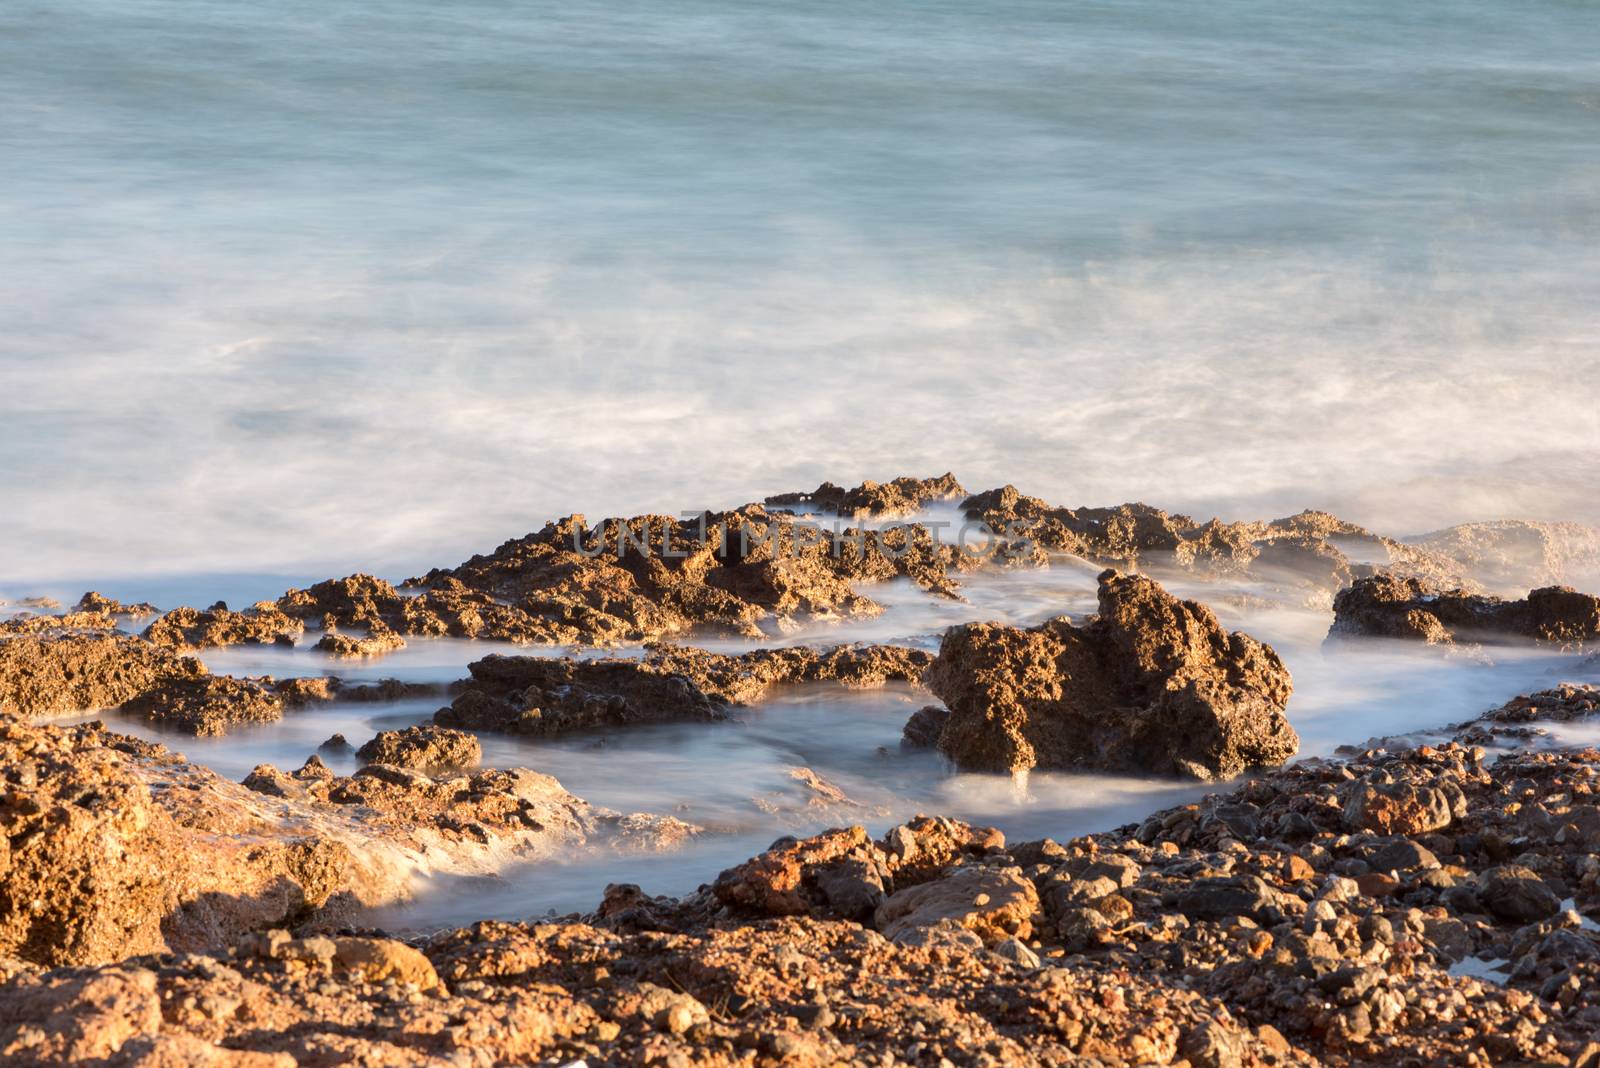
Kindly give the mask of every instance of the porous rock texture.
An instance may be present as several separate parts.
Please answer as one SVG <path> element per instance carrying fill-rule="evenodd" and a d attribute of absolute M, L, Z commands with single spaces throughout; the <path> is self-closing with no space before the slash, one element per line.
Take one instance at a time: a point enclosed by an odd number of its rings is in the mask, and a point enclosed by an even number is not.
<path fill-rule="evenodd" d="M 58 623 L 49 631 L 0 637 L 0 713 L 35 717 L 115 707 L 163 684 L 193 680 L 205 675 L 205 668 L 196 660 L 181 658 L 130 635 L 62 630 Z"/>
<path fill-rule="evenodd" d="M 811 492 L 792 492 L 766 497 L 766 505 L 855 518 L 896 518 L 916 514 L 932 504 L 959 501 L 968 495 L 951 472 L 940 476 L 924 479 L 902 476 L 883 483 L 867 480 L 851 490 L 825 481 Z"/>
<path fill-rule="evenodd" d="M 1139 824 L 1066 841 L 1007 842 L 994 831 L 923 816 L 872 839 L 858 826 L 780 842 L 683 899 L 650 897 L 634 885 L 610 886 L 595 911 L 531 924 L 486 921 L 402 943 L 376 930 L 326 936 L 275 931 L 235 940 L 229 952 L 152 956 L 86 969 L 45 969 L 8 961 L 0 988 L 0 1058 L 19 1065 L 128 1064 L 738 1064 L 1205 1065 L 1562 1065 L 1592 1068 L 1600 1051 L 1600 938 L 1585 917 L 1600 911 L 1599 751 L 1575 749 L 1489 754 L 1455 744 L 1373 750 L 1278 769 L 1228 792 L 1154 814 Z M 1352 827 L 1348 801 L 1358 786 L 1404 782 L 1451 798 L 1448 824 L 1431 831 Z"/>
<path fill-rule="evenodd" d="M 823 652 L 809 647 L 758 650 L 738 655 L 725 655 L 668 645 L 653 647 L 642 660 L 615 658 L 580 659 L 492 655 L 468 666 L 471 677 L 450 704 L 434 716 L 441 726 L 539 736 L 667 722 L 713 722 L 727 719 L 733 705 L 756 701 L 772 686 L 784 683 L 833 681 L 852 686 L 880 685 L 888 681 L 916 682 L 933 657 L 925 651 L 895 646 L 843 646 Z"/>
<path fill-rule="evenodd" d="M 1431 585 L 1418 579 L 1383 573 L 1357 581 L 1334 597 L 1335 617 L 1328 636 L 1332 640 L 1373 637 L 1418 641 L 1432 645 L 1454 645 L 1462 642 L 1524 640 L 1568 648 L 1580 648 L 1600 638 L 1600 599 L 1565 587 L 1546 587 L 1530 591 L 1525 599 L 1509 600 Z"/>
<path fill-rule="evenodd" d="M 30 725 L 16 718 L 0 718 L 0 778 L 5 788 L 0 817 L 0 954 L 48 964 L 97 963 L 170 947 L 210 945 L 256 926 L 304 918 L 340 893 L 355 902 L 374 902 L 395 891 L 379 870 L 361 861 L 335 835 L 321 836 L 311 827 L 295 832 L 259 809 L 245 790 L 168 755 L 161 747 L 106 732 L 98 723 L 64 728 Z"/>
<path fill-rule="evenodd" d="M 1173 597 L 1151 578 L 1108 570 L 1100 576 L 1099 615 L 1081 626 L 1062 616 L 1028 630 L 997 624 L 971 624 L 950 629 L 924 680 L 951 712 L 938 733 L 938 748 L 965 770 L 1012 771 L 1034 768 L 1102 768 L 1212 780 L 1236 776 L 1249 768 L 1280 764 L 1295 753 L 1299 739 L 1283 714 L 1292 688 L 1290 675 L 1273 649 L 1242 633 L 1227 633 L 1205 606 Z"/>
<path fill-rule="evenodd" d="M 950 570 L 971 564 L 954 546 L 939 544 L 926 527 L 914 525 L 870 535 L 863 531 L 824 532 L 798 525 L 794 517 L 751 505 L 690 519 L 651 515 L 606 520 L 592 529 L 576 514 L 448 570 L 435 570 L 409 584 L 432 591 L 453 584 L 497 598 L 537 619 L 551 642 L 613 643 L 656 640 L 695 632 L 758 637 L 808 621 L 828 621 L 877 613 L 881 608 L 854 585 L 905 577 L 939 594 L 953 591 Z"/>
<path fill-rule="evenodd" d="M 383 764 L 424 771 L 474 768 L 482 761 L 482 746 L 473 734 L 432 725 L 410 727 L 397 731 L 383 731 L 359 748 L 355 755 L 366 764 Z"/>
<path fill-rule="evenodd" d="M 629 851 L 660 851 L 677 846 L 699 829 L 672 817 L 637 814 L 625 815 L 591 805 L 567 792 L 555 778 L 525 768 L 487 769 L 465 772 L 445 767 L 434 774 L 390 764 L 368 764 L 349 776 L 337 776 L 314 754 L 295 772 L 285 772 L 271 765 L 258 765 L 242 784 L 251 791 L 292 802 L 300 809 L 355 818 L 370 839 L 392 842 L 412 851 L 433 852 L 460 867 L 489 857 L 471 847 L 493 845 L 501 861 L 508 856 L 531 859 L 593 843 Z"/>
<path fill-rule="evenodd" d="M 1385 537 L 1324 512 L 1310 511 L 1270 521 L 1224 523 L 1215 519 L 1203 523 L 1141 503 L 1097 508 L 1059 508 L 1008 485 L 968 497 L 960 506 L 970 520 L 981 521 L 996 532 L 1010 531 L 1050 551 L 1069 553 L 1092 561 L 1159 572 L 1168 569 L 1215 579 L 1241 577 L 1287 587 L 1322 591 L 1324 596 L 1377 569 L 1376 561 L 1395 571 L 1460 584 L 1471 583 L 1465 564 L 1438 552 Z"/>
<path fill-rule="evenodd" d="M 440 779 L 388 765 L 371 766 L 347 778 L 335 777 L 314 756 L 296 777 L 259 767 L 246 785 L 228 782 L 155 744 L 108 732 L 98 723 L 59 728 L 0 715 L 0 955 L 45 964 L 100 963 L 142 953 L 218 946 L 251 930 L 285 924 L 339 926 L 361 908 L 405 900 L 419 871 L 482 873 L 512 856 L 530 858 L 590 846 L 631 850 L 672 848 L 695 830 L 672 817 L 624 816 L 587 805 L 549 777 L 521 768 Z"/>

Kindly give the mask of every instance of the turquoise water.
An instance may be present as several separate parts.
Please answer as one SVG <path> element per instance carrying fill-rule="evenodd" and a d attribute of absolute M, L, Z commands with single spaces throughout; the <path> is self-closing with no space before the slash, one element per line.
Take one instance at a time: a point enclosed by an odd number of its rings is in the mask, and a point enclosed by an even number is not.
<path fill-rule="evenodd" d="M 1592 2 L 1292 5 L 1263 2 L 533 3 L 370 0 L 355 4 L 9 0 L 0 19 L 0 587 L 52 579 L 148 573 L 410 571 L 456 560 L 563 513 L 711 507 L 818 482 L 954 470 L 974 489 L 1007 481 L 1071 505 L 1132 499 L 1233 517 L 1327 507 L 1399 532 L 1503 514 L 1599 520 L 1600 385 L 1600 19 Z"/>

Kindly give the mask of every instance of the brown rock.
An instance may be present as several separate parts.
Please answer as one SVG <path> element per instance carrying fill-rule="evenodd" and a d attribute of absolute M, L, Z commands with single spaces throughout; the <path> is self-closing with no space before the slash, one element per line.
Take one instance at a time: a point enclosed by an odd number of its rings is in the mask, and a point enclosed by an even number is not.
<path fill-rule="evenodd" d="M 1029 631 L 996 624 L 974 624 L 950 629 L 925 680 L 952 710 L 938 747 L 965 769 L 1007 771 L 1034 768 L 1099 767 L 1212 779 L 1232 777 L 1251 767 L 1281 763 L 1294 753 L 1299 741 L 1283 714 L 1291 688 L 1290 676 L 1272 649 L 1241 633 L 1227 634 L 1205 606 L 1172 597 L 1151 579 L 1108 571 L 1101 576 L 1099 617 L 1080 627 L 1061 616 Z"/>
<path fill-rule="evenodd" d="M 305 630 L 302 622 L 286 615 L 271 602 L 261 602 L 244 612 L 233 611 L 220 602 L 205 611 L 182 607 L 172 610 L 150 624 L 143 633 L 144 639 L 164 648 L 181 649 L 198 649 L 242 644 L 293 645 Z"/>
<path fill-rule="evenodd" d="M 336 967 L 354 973 L 368 982 L 379 983 L 392 980 L 398 983 L 414 985 L 421 991 L 430 991 L 440 987 L 441 983 L 431 961 L 415 948 L 393 939 L 364 937 L 342 937 L 334 940 Z"/>
<path fill-rule="evenodd" d="M 1383 573 L 1359 580 L 1334 598 L 1335 619 L 1329 633 L 1329 641 L 1365 637 L 1395 638 L 1445 646 L 1466 641 L 1521 639 L 1577 648 L 1600 637 L 1600 599 L 1565 587 L 1549 587 L 1532 590 L 1524 600 L 1512 601 L 1443 588 L 1418 579 Z"/>
<path fill-rule="evenodd" d="M 260 683 L 224 676 L 202 675 L 196 677 L 169 681 L 139 695 L 123 705 L 123 711 L 159 725 L 197 736 L 221 736 L 234 726 L 276 721 L 282 717 L 284 705 L 282 698 Z"/>
<path fill-rule="evenodd" d="M 875 922 L 885 936 L 896 941 L 918 928 L 931 927 L 943 921 L 952 921 L 977 934 L 986 944 L 995 944 L 1010 938 L 1028 939 L 1032 932 L 1032 919 L 1040 904 L 1034 887 L 1018 868 L 990 868 L 974 866 L 958 868 L 939 879 L 902 889 L 889 896 L 877 910 Z"/>
<path fill-rule="evenodd" d="M 432 725 L 407 727 L 402 731 L 383 731 L 357 750 L 357 757 L 367 764 L 384 764 L 427 771 L 474 768 L 482 761 L 482 748 L 476 737 L 468 733 Z"/>
<path fill-rule="evenodd" d="M 54 633 L 0 637 L 0 712 L 32 717 L 115 707 L 164 682 L 204 677 L 205 669 L 198 661 L 180 658 L 129 635 Z"/>
<path fill-rule="evenodd" d="M 928 480 L 901 476 L 886 483 L 866 481 L 850 491 L 825 481 L 815 491 L 787 493 L 765 498 L 768 506 L 801 507 L 809 511 L 839 515 L 851 518 L 908 516 L 923 510 L 930 504 L 959 500 L 967 495 L 951 472 Z"/>

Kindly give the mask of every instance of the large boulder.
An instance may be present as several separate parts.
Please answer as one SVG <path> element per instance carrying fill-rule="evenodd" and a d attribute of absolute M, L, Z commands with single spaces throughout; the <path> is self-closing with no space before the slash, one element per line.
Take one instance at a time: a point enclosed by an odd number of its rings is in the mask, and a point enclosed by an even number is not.
<path fill-rule="evenodd" d="M 1334 598 L 1335 618 L 1328 635 L 1331 640 L 1374 637 L 1417 641 L 1435 645 L 1449 645 L 1464 641 L 1521 639 L 1567 647 L 1580 647 L 1600 637 L 1600 599 L 1567 587 L 1553 586 L 1532 590 L 1524 600 L 1509 600 L 1441 587 L 1416 578 L 1404 577 L 1385 572 L 1358 580 Z"/>
<path fill-rule="evenodd" d="M 1242 633 L 1227 633 L 1206 606 L 1175 598 L 1150 578 L 1108 570 L 1100 576 L 1099 615 L 1082 627 L 1061 616 L 1028 631 L 1000 624 L 972 624 L 951 629 L 924 680 L 952 713 L 939 734 L 938 747 L 965 770 L 1014 771 L 1032 768 L 1101 768 L 1213 780 L 1235 776 L 1252 767 L 1280 764 L 1296 752 L 1299 739 L 1283 714 L 1292 688 L 1290 674 L 1272 648 Z"/>

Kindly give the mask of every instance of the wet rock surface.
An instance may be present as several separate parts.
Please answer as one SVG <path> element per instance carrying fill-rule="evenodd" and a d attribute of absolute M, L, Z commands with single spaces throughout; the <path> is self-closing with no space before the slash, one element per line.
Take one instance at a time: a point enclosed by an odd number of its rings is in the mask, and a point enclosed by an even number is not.
<path fill-rule="evenodd" d="M 164 748 L 106 732 L 98 723 L 59 729 L 0 718 L 0 831 L 0 955 L 46 964 L 103 962 L 157 949 L 217 944 L 257 925 L 305 919 L 323 907 L 372 903 L 397 890 L 332 835 L 282 824 L 251 802 L 249 793 L 166 753 Z"/>
<path fill-rule="evenodd" d="M 271 602 L 262 602 L 245 611 L 230 610 L 223 602 L 204 610 L 181 606 L 166 613 L 149 625 L 143 633 L 145 639 L 158 646 L 175 649 L 204 649 L 242 644 L 293 645 L 305 631 L 303 622 L 287 615 Z"/>
<path fill-rule="evenodd" d="M 938 748 L 965 769 L 1009 772 L 1031 768 L 1106 768 L 1207 779 L 1228 778 L 1252 767 L 1282 763 L 1295 753 L 1299 740 L 1283 714 L 1291 689 L 1290 675 L 1272 649 L 1241 633 L 1228 634 L 1204 605 L 1174 598 L 1150 578 L 1108 571 L 1100 576 L 1099 615 L 1081 627 L 1061 616 L 1029 631 L 998 624 L 971 624 L 950 629 L 924 679 L 951 711 L 938 734 Z M 915 734 L 927 733 L 928 717 L 921 712 Z"/>
<path fill-rule="evenodd" d="M 122 713 L 141 718 L 153 724 L 197 736 L 221 736 L 236 726 L 272 722 L 282 717 L 285 702 L 276 692 L 259 682 L 207 674 L 168 681 L 142 693 L 122 705 Z"/>
<path fill-rule="evenodd" d="M 1524 600 L 1509 600 L 1436 586 L 1415 578 L 1407 578 L 1385 573 L 1358 580 L 1334 598 L 1335 618 L 1328 636 L 1332 640 L 1373 637 L 1405 640 L 1447 646 L 1465 642 L 1523 640 L 1578 649 L 1600 638 L 1600 599 L 1563 586 L 1532 589 Z"/>
<path fill-rule="evenodd" d="M 627 816 L 592 806 L 567 792 L 555 778 L 523 768 L 477 770 L 469 773 L 442 769 L 435 774 L 391 764 L 368 764 L 349 776 L 336 776 L 315 754 L 298 770 L 287 773 L 269 764 L 255 767 L 242 786 L 258 794 L 285 799 L 314 810 L 354 814 L 372 837 L 383 835 L 408 847 L 436 845 L 495 845 L 503 852 L 529 857 L 546 855 L 559 848 L 571 848 L 604 841 L 628 851 L 657 851 L 677 846 L 698 829 L 673 818 L 636 814 Z M 447 854 L 471 858 L 471 850 L 446 850 Z"/>
<path fill-rule="evenodd" d="M 643 659 L 601 658 L 593 659 L 491 656 L 468 666 L 471 677 L 448 707 L 434 717 L 440 726 L 538 736 L 670 722 L 714 722 L 728 719 L 733 706 L 753 702 L 777 684 L 830 681 L 856 687 L 917 680 L 933 658 L 925 651 L 895 646 L 844 646 L 825 651 L 799 646 L 730 655 L 671 645 L 652 647 Z"/>

